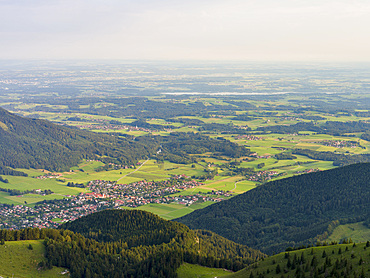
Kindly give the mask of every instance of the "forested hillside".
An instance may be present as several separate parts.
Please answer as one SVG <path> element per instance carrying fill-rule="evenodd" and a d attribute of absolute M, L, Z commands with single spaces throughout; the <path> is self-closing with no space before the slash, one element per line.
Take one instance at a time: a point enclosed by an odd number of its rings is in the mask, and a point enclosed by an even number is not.
<path fill-rule="evenodd" d="M 110 136 L 105 134 L 97 134 L 90 132 L 69 128 L 53 124 L 48 121 L 24 118 L 10 113 L 5 110 L 0 108 L 0 121 L 2 124 L 0 130 L 0 166 L 9 166 L 15 168 L 40 168 L 57 171 L 66 170 L 70 167 L 78 164 L 81 159 L 99 159 L 107 162 L 126 163 L 132 163 L 137 160 L 145 158 L 156 150 L 157 144 L 153 142 L 147 141 L 145 143 L 135 142 L 127 138 Z"/>
<path fill-rule="evenodd" d="M 233 157 L 239 157 L 249 154 L 249 150 L 244 147 L 223 139 L 214 139 L 192 133 L 172 133 L 167 136 L 148 136 L 135 137 L 119 134 L 103 134 L 65 127 L 43 120 L 24 118 L 8 112 L 0 107 L 0 174 L 10 174 L 19 175 L 23 174 L 6 167 L 19 168 L 39 168 L 55 171 L 64 171 L 77 164 L 83 159 L 97 159 L 106 163 L 133 164 L 141 159 L 155 156 L 157 151 L 162 147 L 162 152 L 158 155 L 158 159 L 165 159 L 177 163 L 191 163 L 192 161 L 189 155 L 193 153 L 213 152 Z"/>
<path fill-rule="evenodd" d="M 282 251 L 289 246 L 296 246 L 314 243 L 318 240 L 323 239 L 339 224 L 362 221 L 368 219 L 370 215 L 370 163 L 351 165 L 331 170 L 302 175 L 280 180 L 273 181 L 223 202 L 196 211 L 177 220 L 194 229 L 205 229 L 213 231 L 229 239 L 269 253 Z"/>
<path fill-rule="evenodd" d="M 233 242 L 209 232 L 199 231 L 195 232 L 182 224 L 164 220 L 148 212 L 140 211 L 106 210 L 82 218 L 62 226 L 77 232 L 61 229 L 27 229 L 14 231 L 6 230 L 0 230 L 0 240 L 10 241 L 15 240 L 38 239 L 45 239 L 47 261 L 42 266 L 59 266 L 69 268 L 71 272 L 71 277 L 176 277 L 176 270 L 183 262 L 194 263 L 206 266 L 224 268 L 234 270 L 239 270 L 254 261 L 265 256 L 261 252 Z"/>

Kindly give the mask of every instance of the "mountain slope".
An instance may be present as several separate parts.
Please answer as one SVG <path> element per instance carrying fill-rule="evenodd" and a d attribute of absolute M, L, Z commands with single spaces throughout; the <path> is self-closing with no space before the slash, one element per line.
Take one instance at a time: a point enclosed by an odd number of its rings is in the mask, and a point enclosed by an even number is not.
<path fill-rule="evenodd" d="M 269 253 L 281 251 L 290 246 L 312 243 L 319 239 L 323 239 L 340 223 L 346 223 L 362 221 L 368 219 L 370 215 L 370 163 L 357 164 L 331 170 L 302 175 L 280 180 L 273 181 L 223 202 L 193 212 L 176 220 L 194 229 L 206 229 L 232 240 Z"/>
<path fill-rule="evenodd" d="M 31 240 L 45 239 L 45 247 L 46 267 L 55 266 L 69 268 L 72 277 L 176 277 L 176 269 L 184 262 L 211 267 L 224 268 L 232 270 L 239 270 L 258 259 L 265 257 L 261 252 L 230 241 L 212 233 L 203 231 L 196 232 L 191 230 L 186 225 L 165 220 L 151 213 L 139 211 L 107 210 L 79 218 L 76 222 L 68 223 L 63 227 L 75 230 L 81 230 L 87 237 L 73 231 L 61 229 L 44 229 L 0 230 L 0 241 L 7 245 L 8 241 Z M 98 242 L 91 238 L 98 238 Z"/>
<path fill-rule="evenodd" d="M 227 277 L 231 278 L 248 277 L 279 277 L 283 276 L 288 277 L 369 277 L 370 273 L 370 261 L 369 257 L 370 243 L 351 244 L 342 244 L 309 248 L 290 252 L 285 252 L 277 255 L 271 256 L 248 267 Z"/>
<path fill-rule="evenodd" d="M 145 158 L 156 150 L 157 144 L 149 141 L 142 143 L 127 138 L 102 134 L 97 134 L 90 132 L 56 125 L 47 121 L 43 120 L 24 118 L 8 112 L 0 107 L 0 158 L 0 166 L 9 166 L 15 168 L 40 168 L 57 171 L 66 170 L 75 165 L 83 158 L 90 159 L 99 159 L 108 162 L 113 162 L 125 164 L 132 163 L 137 160 Z"/>
<path fill-rule="evenodd" d="M 261 252 L 250 248 L 244 245 L 237 244 L 218 235 L 212 232 L 199 230 L 193 231 L 183 224 L 162 219 L 156 215 L 148 212 L 136 210 L 106 210 L 101 212 L 95 213 L 64 224 L 60 227 L 83 235 L 84 237 L 93 239 L 99 242 L 115 242 L 120 241 L 126 243 L 128 248 L 143 246 L 159 245 L 165 243 L 178 242 L 188 237 L 185 249 L 193 250 L 201 256 L 206 256 L 215 258 L 231 259 L 240 258 L 245 263 L 249 263 L 264 256 Z"/>

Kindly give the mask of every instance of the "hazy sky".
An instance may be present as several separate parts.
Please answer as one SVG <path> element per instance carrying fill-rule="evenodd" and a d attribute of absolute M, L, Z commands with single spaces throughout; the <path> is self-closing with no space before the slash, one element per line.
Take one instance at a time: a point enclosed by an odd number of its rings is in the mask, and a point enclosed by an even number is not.
<path fill-rule="evenodd" d="M 210 60 L 315 61 L 370 61 L 370 0 L 201 0 L 11 0 L 0 0 L 0 59 L 103 59 Z"/>

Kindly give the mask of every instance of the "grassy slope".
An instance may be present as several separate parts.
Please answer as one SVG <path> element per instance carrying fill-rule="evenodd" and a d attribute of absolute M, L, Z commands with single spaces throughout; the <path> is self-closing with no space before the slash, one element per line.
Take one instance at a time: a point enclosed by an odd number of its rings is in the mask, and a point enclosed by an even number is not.
<path fill-rule="evenodd" d="M 5 245 L 0 245 L 0 276 L 5 277 L 63 277 L 67 276 L 59 274 L 65 269 L 61 268 L 54 267 L 50 270 L 38 270 L 37 267 L 38 263 L 44 260 L 44 256 L 45 248 L 41 240 L 28 240 L 26 241 L 21 241 L 5 242 Z M 32 244 L 33 250 L 28 249 L 29 244 Z"/>
<path fill-rule="evenodd" d="M 165 219 L 170 220 L 180 217 L 181 217 L 194 211 L 195 210 L 203 208 L 214 203 L 215 202 L 207 201 L 209 202 L 197 203 L 196 203 L 190 206 L 172 203 L 173 204 L 148 204 L 137 208 L 135 209 L 151 212 Z M 133 209 L 131 208 L 123 207 L 126 209 Z"/>
<path fill-rule="evenodd" d="M 352 265 L 351 278 L 355 271 L 357 273 L 356 277 L 358 278 L 364 268 L 365 277 L 369 277 L 370 273 L 370 247 L 364 249 L 366 243 L 361 243 L 353 247 L 353 244 L 344 244 L 322 247 L 317 247 L 294 251 L 290 252 L 290 259 L 293 260 L 295 254 L 300 257 L 303 252 L 306 262 L 301 266 L 304 271 L 307 261 L 310 265 L 314 255 L 318 261 L 318 267 L 322 267 L 327 259 L 322 256 L 325 249 L 328 258 L 331 259 L 332 266 L 327 267 L 329 275 L 337 259 L 346 258 Z M 253 272 L 254 277 L 258 277 L 257 273 L 265 275 L 262 277 L 281 277 L 282 273 L 286 277 L 295 277 L 296 269 L 291 269 L 287 267 L 287 263 L 288 259 L 285 258 L 285 252 L 269 257 L 252 265 L 247 268 L 226 277 L 234 278 L 245 277 L 250 277 L 251 272 Z M 276 269 L 278 264 L 280 265 L 281 273 L 277 274 Z M 310 274 L 310 270 L 304 273 L 307 278 Z M 339 274 L 347 269 L 345 267 L 340 269 Z M 359 263 L 361 257 L 364 261 L 360 266 Z M 339 249 L 341 249 L 341 254 L 338 254 Z M 324 273 L 319 276 L 324 278 Z M 349 251 L 345 251 L 347 246 Z M 313 256 L 311 253 L 313 249 Z"/>
<path fill-rule="evenodd" d="M 184 263 L 177 269 L 178 278 L 212 278 L 221 276 L 225 276 L 225 275 L 230 273 L 230 272 L 223 269 L 213 268 L 203 267 L 203 266 L 185 263 Z"/>
<path fill-rule="evenodd" d="M 368 240 L 370 240 L 370 230 L 368 227 L 364 226 L 362 222 L 358 222 L 360 223 L 355 223 L 343 225 L 341 225 L 335 228 L 331 235 L 328 237 L 327 241 L 332 242 L 330 241 L 335 241 L 339 242 L 339 241 L 347 238 L 351 238 L 354 242 L 364 242 Z"/>

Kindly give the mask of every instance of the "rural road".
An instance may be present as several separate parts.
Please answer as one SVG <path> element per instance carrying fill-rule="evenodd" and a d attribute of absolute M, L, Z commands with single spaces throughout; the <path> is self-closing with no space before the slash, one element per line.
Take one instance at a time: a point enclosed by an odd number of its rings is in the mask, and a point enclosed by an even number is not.
<path fill-rule="evenodd" d="M 229 191 L 234 191 L 236 188 L 237 187 L 237 183 L 239 183 L 245 180 L 241 180 L 234 183 L 234 188 L 231 190 Z"/>
<path fill-rule="evenodd" d="M 138 168 L 131 172 L 123 176 L 117 180 L 117 182 L 123 178 L 134 173 L 140 169 L 145 163 L 149 161 L 149 159 L 148 159 L 142 163 Z"/>

